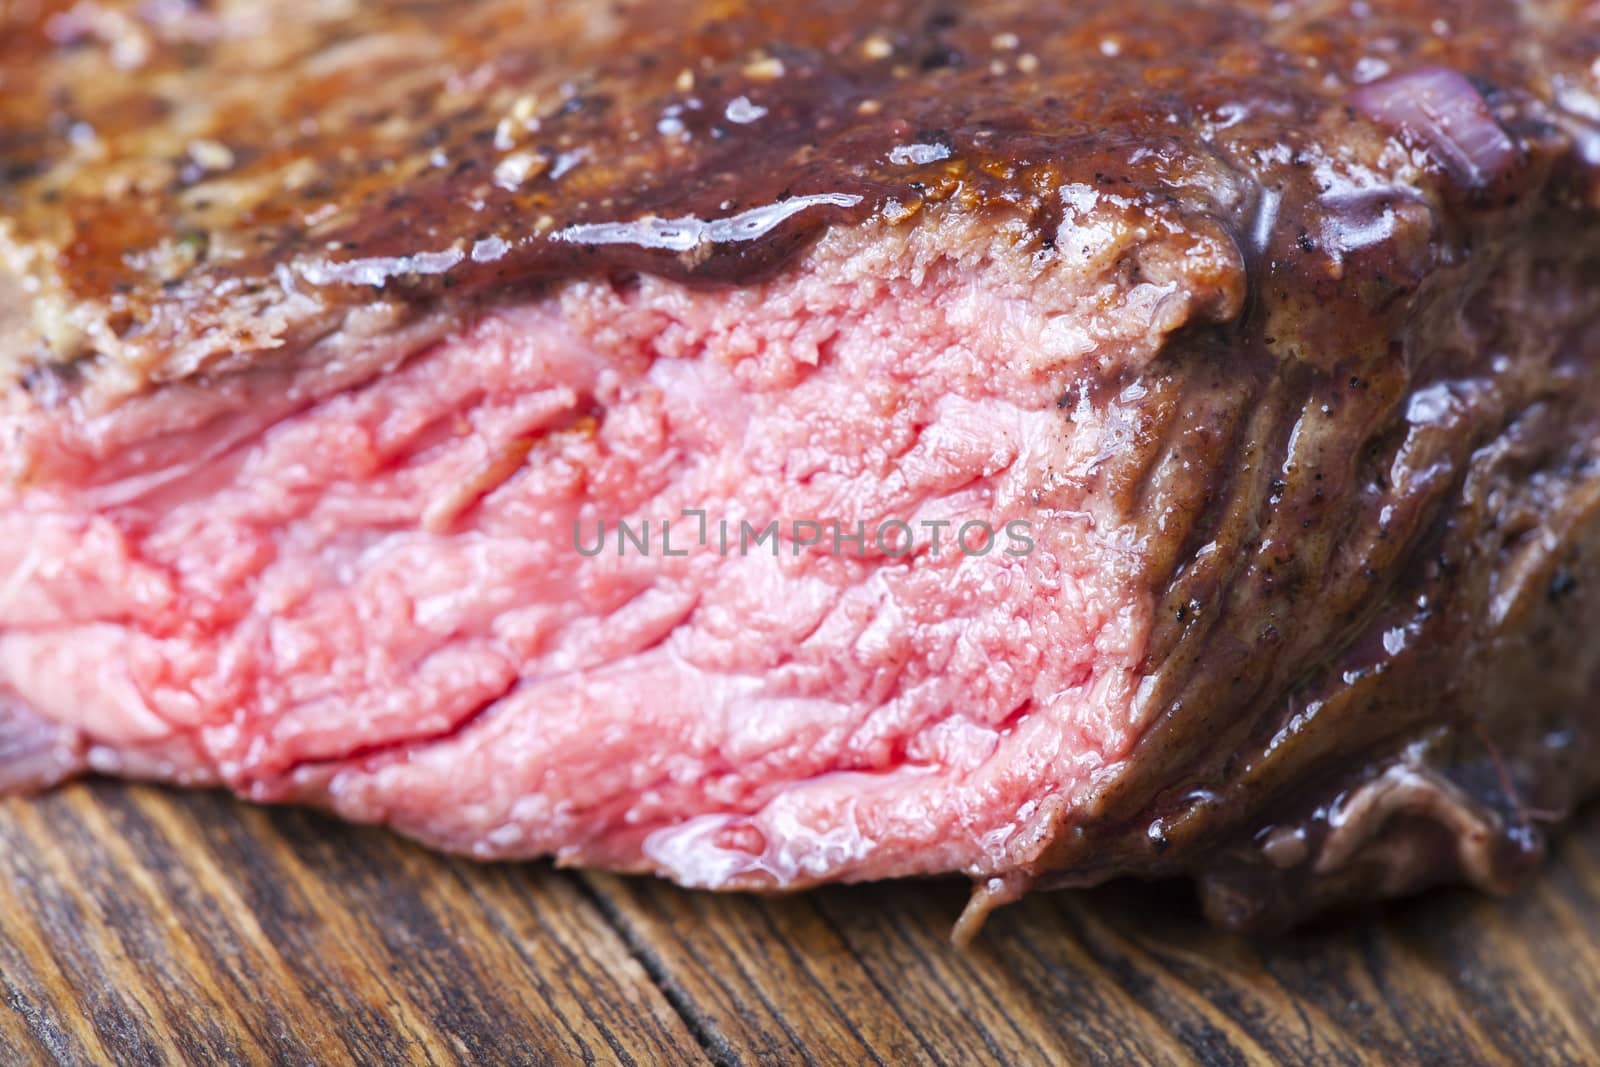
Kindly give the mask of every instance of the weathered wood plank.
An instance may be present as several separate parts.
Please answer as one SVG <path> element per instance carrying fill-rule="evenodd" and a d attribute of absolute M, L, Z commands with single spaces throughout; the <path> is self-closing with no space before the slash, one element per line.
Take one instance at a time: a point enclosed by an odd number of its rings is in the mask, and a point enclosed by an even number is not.
<path fill-rule="evenodd" d="M 784 898 L 730 898 L 688 893 L 663 884 L 591 875 L 598 891 L 612 901 L 616 921 L 657 957 L 657 967 L 699 1012 L 698 1025 L 717 1036 L 726 1062 L 761 1062 L 780 1053 L 820 1063 L 883 1062 L 1006 1064 L 1022 1062 L 1181 1063 L 1193 1052 L 1169 1031 L 1167 1022 L 1119 984 L 1066 930 L 1053 934 L 1047 971 L 1022 958 L 1028 947 L 992 933 L 965 953 L 949 945 L 948 932 L 964 901 L 964 888 L 951 884 L 852 887 Z M 861 1033 L 872 1026 L 888 1037 L 867 1054 L 832 1037 L 839 1032 Z M 1028 941 L 1034 921 L 1012 913 L 999 925 Z M 796 967 L 780 957 L 797 947 L 803 962 Z"/>
<path fill-rule="evenodd" d="M 956 951 L 946 939 L 965 892 L 954 882 L 856 887 L 771 899 L 688 893 L 656 881 L 561 873 L 541 864 L 481 866 L 433 855 L 387 834 L 307 814 L 251 808 L 221 797 L 97 783 L 0 808 L 0 1063 L 683 1063 L 1184 1064 L 1593 1063 L 1600 1041 L 1600 812 L 1565 839 L 1547 876 L 1510 903 L 1445 892 L 1285 938 L 1240 940 L 1205 929 L 1181 888 L 1133 886 L 1038 896 L 998 914 L 972 950 Z"/>
<path fill-rule="evenodd" d="M 716 1035 L 715 1057 L 726 1061 L 795 1062 L 849 1065 L 914 1062 L 925 1056 L 925 1046 L 893 1012 L 892 1004 L 850 962 L 833 931 L 802 903 L 686 893 L 655 882 L 588 875 L 598 894 L 610 903 L 614 920 L 704 1032 Z"/>
<path fill-rule="evenodd" d="M 738 1064 L 805 1047 L 815 1062 L 839 1062 L 860 1053 L 855 1044 L 836 1044 L 832 1034 L 878 1032 L 906 1059 L 934 1063 L 1201 1063 L 1205 1064 L 1600 1063 L 1600 891 L 1600 816 L 1590 816 L 1562 845 L 1549 873 L 1525 896 L 1503 903 L 1458 890 L 1331 921 L 1318 930 L 1280 938 L 1239 939 L 1205 928 L 1180 887 L 1120 885 L 1089 893 L 1042 894 L 997 914 L 972 950 L 957 952 L 945 940 L 965 892 L 956 885 L 900 885 L 834 889 L 783 900 L 726 899 L 686 893 L 659 883 L 589 876 L 617 923 L 653 960 L 653 970 L 679 992 L 720 1060 Z M 798 968 L 778 955 L 798 947 L 805 963 Z"/>
<path fill-rule="evenodd" d="M 348 828 L 315 816 L 251 809 L 214 796 L 177 797 L 152 789 L 94 785 L 0 806 L 0 977 L 10 1009 L 0 1040 L 18 1047 L 18 1057 L 73 1063 L 691 1063 L 705 1059 L 693 1035 L 570 877 L 538 865 L 508 868 L 479 867 L 431 855 L 380 831 Z"/>

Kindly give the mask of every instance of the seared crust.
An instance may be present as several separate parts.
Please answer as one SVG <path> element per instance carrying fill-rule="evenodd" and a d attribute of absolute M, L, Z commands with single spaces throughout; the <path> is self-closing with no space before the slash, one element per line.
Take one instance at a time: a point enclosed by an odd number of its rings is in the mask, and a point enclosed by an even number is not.
<path fill-rule="evenodd" d="M 1537 864 L 1547 827 L 1566 818 L 1597 781 L 1595 687 L 1600 675 L 1600 401 L 1600 228 L 1588 213 L 1530 223 L 1531 207 L 1488 228 L 1442 235 L 1443 213 L 1422 222 L 1440 259 L 1391 310 L 1340 329 L 1322 314 L 1307 314 L 1300 324 L 1330 363 L 1315 369 L 1273 358 L 1264 338 L 1192 336 L 1150 370 L 1151 402 L 1134 411 L 1145 444 L 1123 466 L 1123 500 L 1151 547 L 1147 576 L 1160 602 L 1139 718 L 1152 724 L 1123 772 L 1109 778 L 1088 810 L 1044 827 L 1020 885 L 1181 871 L 1200 876 L 1212 916 L 1228 926 L 1283 926 L 1333 904 L 1459 879 L 1504 892 Z"/>
<path fill-rule="evenodd" d="M 1129 216 L 1178 234 L 1224 227 L 1250 246 L 1265 190 L 1275 211 L 1272 239 L 1317 231 L 1330 210 L 1320 187 L 1358 162 L 1392 172 L 1409 164 L 1394 135 L 1348 108 L 1350 86 L 1397 66 L 1434 65 L 1466 71 L 1490 87 L 1500 116 L 1518 139 L 1544 137 L 1562 95 L 1593 107 L 1600 18 L 1577 0 L 1512 5 L 1490 0 L 1441 6 L 1416 0 L 1370 4 L 1374 14 L 1356 19 L 1343 4 L 1175 0 L 1129 13 L 1125 2 L 858 3 L 534 2 L 84 4 L 50 0 L 0 8 L 0 262 L 31 279 L 35 342 L 4 354 L 4 375 L 24 383 L 71 366 L 70 383 L 101 405 L 149 386 L 297 355 L 336 327 L 350 309 L 385 302 L 405 311 L 580 273 L 646 270 L 701 280 L 742 280 L 775 268 L 824 226 L 876 212 L 904 221 L 943 201 L 974 211 L 998 203 L 1036 218 L 1044 255 L 1062 209 L 1056 190 L 1079 183 L 1120 198 Z M 1260 248 L 1257 283 L 1278 272 L 1273 249 Z M 1448 176 L 1423 172 L 1404 179 L 1425 188 Z"/>

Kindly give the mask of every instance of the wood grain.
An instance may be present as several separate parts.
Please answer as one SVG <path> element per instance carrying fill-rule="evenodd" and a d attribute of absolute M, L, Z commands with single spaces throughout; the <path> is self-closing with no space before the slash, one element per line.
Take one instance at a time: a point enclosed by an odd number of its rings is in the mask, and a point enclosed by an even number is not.
<path fill-rule="evenodd" d="M 431 854 L 378 830 L 348 827 L 312 814 L 251 808 L 220 796 L 90 782 L 36 800 L 0 802 L 0 1063 L 94 1064 L 725 1063 L 1586 1064 L 1600 1056 L 1600 816 L 1590 815 L 1562 843 L 1549 872 L 1509 903 L 1444 892 L 1283 939 L 1240 940 L 1205 929 L 1181 886 L 1130 886 L 1038 896 L 996 915 L 973 949 L 957 952 L 945 940 L 965 890 L 949 883 L 840 888 L 788 898 L 716 897 L 649 881 L 556 871 L 545 864 L 479 866 Z"/>
<path fill-rule="evenodd" d="M 681 1019 L 573 881 L 543 868 L 475 868 L 426 853 L 378 831 L 347 829 L 313 816 L 251 809 L 214 796 L 172 797 L 155 790 L 98 785 L 69 789 L 36 802 L 9 802 L 0 821 L 7 906 L 0 914 L 0 977 L 11 1014 L 4 1033 L 37 1060 L 76 1063 L 333 1063 L 694 1062 L 704 1059 Z"/>

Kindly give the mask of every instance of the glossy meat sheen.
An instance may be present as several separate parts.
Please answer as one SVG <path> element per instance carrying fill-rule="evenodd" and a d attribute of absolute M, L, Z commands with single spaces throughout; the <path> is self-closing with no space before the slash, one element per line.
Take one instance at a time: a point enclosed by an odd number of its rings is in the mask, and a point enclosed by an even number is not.
<path fill-rule="evenodd" d="M 982 885 L 972 915 L 1029 887 L 1133 874 L 1196 873 L 1219 921 L 1255 925 L 1448 877 L 1505 887 L 1591 782 L 1600 580 L 1600 391 L 1598 16 L 1581 3 L 1209 3 L 940 5 L 810 5 L 305 5 L 7 7 L 0 52 L 0 358 L 9 367 L 0 520 L 0 784 L 40 784 L 89 768 L 229 786 L 257 799 L 315 802 L 464 851 L 654 870 L 692 884 L 760 889 L 961 869 Z M 789 547 L 779 556 L 575 560 L 565 523 L 673 518 L 684 507 L 765 518 L 1028 520 L 1043 532 L 1037 553 L 969 559 Z"/>

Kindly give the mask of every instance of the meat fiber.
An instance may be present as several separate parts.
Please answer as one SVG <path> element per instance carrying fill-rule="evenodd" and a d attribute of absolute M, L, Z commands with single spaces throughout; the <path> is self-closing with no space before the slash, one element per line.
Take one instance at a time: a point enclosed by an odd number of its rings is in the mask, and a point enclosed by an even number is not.
<path fill-rule="evenodd" d="M 963 872 L 979 885 L 965 927 L 1031 887 L 1193 874 L 1219 923 L 1257 927 L 1447 879 L 1509 889 L 1597 777 L 1600 591 L 1600 17 L 1579 2 L 1170 3 L 944 4 L 511 4 L 467 4 L 38 5 L 0 14 L 0 786 L 41 787 L 87 771 L 227 788 L 256 801 L 314 804 L 480 858 L 548 857 L 729 890 Z"/>

